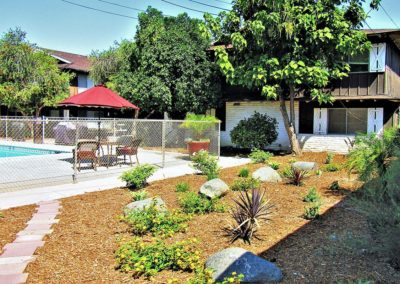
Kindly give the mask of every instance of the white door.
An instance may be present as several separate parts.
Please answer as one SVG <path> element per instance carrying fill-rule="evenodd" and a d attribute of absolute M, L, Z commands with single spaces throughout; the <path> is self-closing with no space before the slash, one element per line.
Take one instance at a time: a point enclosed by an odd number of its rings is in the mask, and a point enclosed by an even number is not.
<path fill-rule="evenodd" d="M 368 133 L 377 133 L 379 134 L 383 132 L 383 108 L 369 108 L 368 111 Z"/>
<path fill-rule="evenodd" d="M 380 43 L 378 44 L 373 44 L 370 53 L 369 72 L 384 72 L 386 67 L 386 43 Z"/>
<path fill-rule="evenodd" d="M 328 113 L 326 108 L 314 108 L 314 129 L 313 133 L 319 135 L 326 135 L 327 133 L 327 119 Z"/>

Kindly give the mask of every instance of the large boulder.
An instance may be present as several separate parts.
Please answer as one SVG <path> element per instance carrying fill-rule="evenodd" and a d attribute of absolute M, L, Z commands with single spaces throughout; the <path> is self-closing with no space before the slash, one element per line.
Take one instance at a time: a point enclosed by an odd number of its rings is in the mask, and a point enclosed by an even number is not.
<path fill-rule="evenodd" d="M 304 171 L 308 171 L 317 170 L 318 168 L 318 167 L 317 163 L 313 162 L 312 162 L 299 161 L 292 164 L 292 168 Z"/>
<path fill-rule="evenodd" d="M 132 210 L 134 210 L 143 211 L 144 209 L 149 207 L 154 201 L 155 203 L 157 208 L 161 211 L 167 211 L 167 209 L 165 205 L 165 203 L 160 197 L 156 197 L 154 198 L 148 198 L 146 199 L 133 202 L 132 202 L 125 206 L 124 211 L 124 212 L 128 212 Z"/>
<path fill-rule="evenodd" d="M 270 167 L 262 167 L 255 171 L 252 175 L 253 178 L 258 179 L 263 182 L 278 182 L 282 181 L 282 179 L 277 171 L 273 169 Z"/>
<path fill-rule="evenodd" d="M 209 181 L 208 181 L 202 185 L 200 189 L 200 193 L 212 199 L 220 197 L 224 195 L 228 192 L 229 188 L 229 187 L 225 182 L 218 178 L 217 178 Z"/>
<path fill-rule="evenodd" d="M 213 270 L 213 278 L 217 281 L 222 281 L 225 277 L 229 277 L 234 272 L 244 275 L 243 283 L 256 283 L 260 284 L 269 283 L 275 283 L 281 281 L 283 277 L 280 269 L 274 264 L 242 248 L 233 247 L 225 249 L 209 257 L 206 262 L 205 267 Z"/>

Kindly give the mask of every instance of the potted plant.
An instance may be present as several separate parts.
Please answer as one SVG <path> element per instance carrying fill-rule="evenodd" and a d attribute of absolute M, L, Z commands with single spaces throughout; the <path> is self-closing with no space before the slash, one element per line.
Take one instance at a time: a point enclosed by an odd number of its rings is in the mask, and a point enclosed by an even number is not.
<path fill-rule="evenodd" d="M 210 139 L 204 137 L 205 132 L 211 128 L 220 121 L 215 117 L 210 115 L 206 115 L 189 113 L 185 116 L 185 121 L 181 125 L 182 128 L 190 129 L 193 134 L 193 138 L 187 140 L 188 150 L 190 156 L 199 151 L 204 150 L 209 151 Z"/>

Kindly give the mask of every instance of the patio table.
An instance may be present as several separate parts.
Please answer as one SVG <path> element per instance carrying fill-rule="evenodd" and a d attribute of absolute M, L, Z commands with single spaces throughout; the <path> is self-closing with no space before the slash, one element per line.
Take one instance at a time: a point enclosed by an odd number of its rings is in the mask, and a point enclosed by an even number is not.
<path fill-rule="evenodd" d="M 104 153 L 103 146 L 106 146 L 107 148 L 107 161 L 106 163 L 102 162 L 103 166 L 105 164 L 107 168 L 111 165 L 112 165 L 114 158 L 116 162 L 118 158 L 116 152 L 114 154 L 113 148 L 114 150 L 114 146 L 119 146 L 120 143 L 118 141 L 114 141 L 107 140 L 103 141 L 100 141 L 100 147 L 102 148 L 103 156 L 105 156 Z"/>

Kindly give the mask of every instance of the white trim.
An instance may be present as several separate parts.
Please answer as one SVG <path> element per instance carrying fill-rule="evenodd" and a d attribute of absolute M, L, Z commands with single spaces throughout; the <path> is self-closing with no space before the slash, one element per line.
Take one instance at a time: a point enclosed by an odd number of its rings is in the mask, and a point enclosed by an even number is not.
<path fill-rule="evenodd" d="M 50 55 L 56 59 L 57 59 L 64 62 L 68 64 L 69 64 L 73 63 L 61 57 L 54 55 L 50 53 Z"/>

